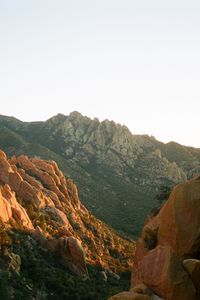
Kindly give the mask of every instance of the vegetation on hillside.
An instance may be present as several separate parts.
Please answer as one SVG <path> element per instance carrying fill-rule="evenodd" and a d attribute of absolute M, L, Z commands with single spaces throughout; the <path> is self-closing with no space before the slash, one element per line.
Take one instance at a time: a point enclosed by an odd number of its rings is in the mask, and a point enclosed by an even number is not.
<path fill-rule="evenodd" d="M 27 233 L 19 230 L 13 230 L 6 233 L 9 243 L 6 247 L 5 255 L 0 255 L 0 299 L 7 300 L 13 299 L 18 300 L 30 300 L 34 299 L 43 300 L 47 299 L 52 300 L 103 300 L 116 293 L 122 290 L 126 290 L 129 288 L 130 278 L 130 272 L 120 274 L 120 279 L 111 275 L 106 279 L 100 268 L 88 265 L 89 277 L 86 281 L 73 275 L 59 263 L 56 257 L 52 255 L 43 248 Z M 9 253 L 15 253 L 15 255 L 19 255 L 21 259 L 21 269 L 19 274 L 9 266 L 4 263 Z"/>
<path fill-rule="evenodd" d="M 132 135 L 128 128 L 107 120 L 102 122 L 85 117 L 75 112 L 67 116 L 59 114 L 44 122 L 22 122 L 14 118 L 0 116 L 0 143 L 8 155 L 26 154 L 30 156 L 38 156 L 42 158 L 55 160 L 64 173 L 74 180 L 78 186 L 81 200 L 94 215 L 118 230 L 135 238 L 139 236 L 146 216 L 150 209 L 156 206 L 156 195 L 160 185 L 166 185 L 170 181 L 176 184 L 194 176 L 200 172 L 200 149 L 183 146 L 173 142 L 166 144 L 161 143 L 151 136 L 143 135 Z"/>

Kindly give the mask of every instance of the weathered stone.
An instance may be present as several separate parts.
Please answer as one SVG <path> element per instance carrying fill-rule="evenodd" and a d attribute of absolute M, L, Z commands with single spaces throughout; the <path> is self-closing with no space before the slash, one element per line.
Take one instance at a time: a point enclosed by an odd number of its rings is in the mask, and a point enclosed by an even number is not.
<path fill-rule="evenodd" d="M 101 277 L 103 281 L 107 282 L 108 278 L 106 272 L 105 271 L 101 271 L 100 274 Z"/>
<path fill-rule="evenodd" d="M 0 160 L 0 181 L 4 183 L 5 184 L 9 183 L 9 174 L 13 172 L 13 171 L 10 165 L 6 159 L 2 157 Z"/>
<path fill-rule="evenodd" d="M 80 276 L 88 276 L 88 274 L 86 266 L 85 254 L 83 249 L 79 241 L 73 237 L 64 237 L 57 239 L 53 239 L 47 240 L 47 246 L 48 250 L 56 254 L 59 258 L 63 265 L 70 269 L 72 272 Z"/>
<path fill-rule="evenodd" d="M 167 300 L 180 299 L 190 300 L 200 298 L 200 262 L 196 258 L 200 259 L 200 208 L 199 204 L 200 194 L 200 177 L 197 177 L 187 182 L 179 185 L 174 188 L 167 202 L 163 205 L 158 214 L 148 219 L 143 229 L 141 237 L 137 243 L 136 253 L 132 275 L 132 287 L 139 283 L 145 282 L 153 291 Z M 184 268 L 179 264 L 183 260 Z M 192 286 L 191 284 L 192 277 Z"/>
<path fill-rule="evenodd" d="M 66 246 L 65 249 L 66 251 L 66 247 L 69 251 L 70 257 L 70 262 L 72 270 L 79 275 L 83 275 L 88 276 L 88 274 L 86 266 L 85 254 L 80 242 L 81 241 L 79 241 L 73 237 L 68 237 L 66 241 L 67 242 L 67 246 L 65 242 L 64 242 Z M 65 254 L 64 257 L 65 259 Z"/>
<path fill-rule="evenodd" d="M 167 300 L 174 300 L 178 299 L 187 300 L 196 300 L 196 291 L 190 276 L 184 269 L 181 264 L 178 260 L 173 250 L 169 247 L 157 246 L 156 248 L 148 252 L 139 263 L 133 272 L 133 278 L 132 285 L 134 286 L 143 282 L 156 293 Z"/>
<path fill-rule="evenodd" d="M 183 261 L 183 265 L 186 270 L 190 275 L 192 278 L 192 279 L 197 291 L 197 299 L 200 299 L 200 260 L 194 259 L 187 259 Z"/>
<path fill-rule="evenodd" d="M 196 257 L 196 253 L 198 253 L 200 249 L 200 207 L 199 203 L 200 191 L 200 180 L 198 177 L 183 184 L 176 186 L 172 192 L 167 202 L 164 207 L 160 210 L 159 214 L 155 217 L 155 221 L 158 225 L 157 240 L 158 244 L 163 245 L 169 245 L 173 248 L 176 253 L 177 257 L 181 259 L 188 258 Z"/>
<path fill-rule="evenodd" d="M 48 212 L 51 217 L 53 221 L 54 220 L 59 224 L 68 230 L 73 228 L 71 226 L 71 225 L 68 220 L 65 213 L 58 209 L 54 207 L 49 207 L 45 209 L 47 210 L 45 211 L 49 211 Z"/>
<path fill-rule="evenodd" d="M 107 300 L 152 300 L 152 297 L 150 296 L 138 293 L 123 292 L 118 294 L 114 296 L 113 296 Z"/>
<path fill-rule="evenodd" d="M 132 290 L 133 291 L 136 293 L 143 294 L 150 296 L 152 295 L 152 290 L 148 289 L 150 288 L 145 285 L 145 284 L 141 283 L 143 284 L 139 284 L 135 286 Z"/>
<path fill-rule="evenodd" d="M 14 253 L 7 250 L 5 250 L 3 255 L 2 258 L 4 266 L 4 268 L 10 271 L 14 271 L 15 272 L 18 274 L 20 273 L 21 264 L 21 260 L 20 256 Z"/>
<path fill-rule="evenodd" d="M 5 152 L 3 152 L 0 148 L 0 159 L 2 159 L 7 160 L 7 156 L 6 156 Z"/>
<path fill-rule="evenodd" d="M 39 226 L 35 226 L 37 227 L 33 230 L 32 235 L 35 239 L 36 240 L 44 247 L 48 246 L 47 245 L 47 237 L 48 237 L 44 232 Z"/>
<path fill-rule="evenodd" d="M 3 185 L 5 186 L 0 186 L 0 217 L 3 222 L 8 222 L 12 219 L 13 221 L 14 219 L 16 223 L 21 225 L 25 227 L 23 228 L 29 229 L 33 229 L 33 226 L 31 221 L 25 209 L 20 205 L 16 199 L 15 194 L 13 193 L 8 185 Z"/>
<path fill-rule="evenodd" d="M 7 160 L 6 156 L 0 151 L 0 219 L 8 229 L 12 227 L 24 230 L 29 230 L 42 247 L 51 252 L 58 257 L 65 266 L 75 273 L 81 276 L 87 276 L 85 250 L 87 253 L 87 259 L 90 264 L 95 264 L 97 261 L 101 263 L 101 267 L 108 269 L 110 265 L 115 267 L 117 270 L 126 269 L 131 267 L 131 259 L 134 247 L 134 244 L 124 240 L 119 237 L 104 224 L 91 215 L 80 201 L 78 195 L 78 191 L 76 186 L 71 179 L 65 177 L 59 169 L 56 163 L 52 161 L 44 161 L 38 158 L 29 158 L 23 155 Z M 120 254 L 117 264 L 115 258 L 111 256 L 106 246 L 106 240 L 113 240 L 112 245 L 113 252 L 118 250 Z M 132 249 L 127 256 L 125 249 Z M 82 247 L 79 240 L 82 240 Z"/>
<path fill-rule="evenodd" d="M 1 190 L 2 192 L 2 186 L 0 189 L 0 218 L 2 222 L 7 222 L 11 219 L 12 215 L 11 205 L 8 202 L 3 196 Z"/>
<path fill-rule="evenodd" d="M 17 272 L 15 273 L 20 273 L 21 261 L 21 260 L 20 256 L 12 252 L 12 253 L 9 254 L 8 257 L 10 260 L 8 264 L 8 268 L 13 271 Z"/>

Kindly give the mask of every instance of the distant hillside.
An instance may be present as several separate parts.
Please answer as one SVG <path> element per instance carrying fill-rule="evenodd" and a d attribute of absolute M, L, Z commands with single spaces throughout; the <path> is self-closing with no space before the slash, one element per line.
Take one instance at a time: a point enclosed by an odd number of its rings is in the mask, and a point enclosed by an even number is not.
<path fill-rule="evenodd" d="M 159 142 L 153 137 L 145 135 L 133 135 L 126 127 L 107 120 L 101 122 L 97 119 L 92 120 L 74 111 L 68 116 L 59 114 L 44 122 L 22 122 L 12 117 L 0 116 L 0 146 L 10 155 L 26 154 L 56 161 L 65 174 L 69 175 L 79 186 L 81 200 L 95 215 L 117 229 L 129 234 L 139 235 L 145 218 L 148 212 L 157 205 L 155 197 L 160 185 L 173 185 L 192 177 L 200 172 L 200 149 L 182 146 L 174 142 L 166 144 Z"/>

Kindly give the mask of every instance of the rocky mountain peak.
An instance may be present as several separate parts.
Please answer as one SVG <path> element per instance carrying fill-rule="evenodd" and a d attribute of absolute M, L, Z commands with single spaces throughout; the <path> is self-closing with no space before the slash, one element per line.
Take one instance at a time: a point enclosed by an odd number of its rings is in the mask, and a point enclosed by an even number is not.
<path fill-rule="evenodd" d="M 60 113 L 46 121 L 46 122 L 50 122 L 54 125 L 56 125 L 62 123 L 71 122 L 76 129 L 79 127 L 84 127 L 82 128 L 86 129 L 91 126 L 91 127 L 95 127 L 92 125 L 98 125 L 97 127 L 98 129 L 98 126 L 103 129 L 103 128 L 107 130 L 107 131 L 108 132 L 104 131 L 104 134 L 113 132 L 114 133 L 119 130 L 119 134 L 123 132 L 124 134 L 125 132 L 130 135 L 132 135 L 131 134 L 128 128 L 124 125 L 122 125 L 113 121 L 106 119 L 101 122 L 100 122 L 98 118 L 96 118 L 92 119 L 86 116 L 84 116 L 80 113 L 78 111 L 74 111 L 67 116 Z"/>
<path fill-rule="evenodd" d="M 87 117 L 84 117 L 81 113 L 77 111 L 74 111 L 70 113 L 69 116 L 71 118 L 78 119 L 85 118 Z"/>
<path fill-rule="evenodd" d="M 112 121 L 106 120 L 101 122 L 97 119 L 93 120 L 76 112 L 74 112 L 67 116 L 60 114 L 44 122 L 16 122 L 6 117 L 0 119 L 0 142 L 4 150 L 10 154 L 22 154 L 37 155 L 44 158 L 49 158 L 59 162 L 63 171 L 71 177 L 78 183 L 82 200 L 97 216 L 119 230 L 118 217 L 124 220 L 122 227 L 127 233 L 127 228 L 131 228 L 132 224 L 135 224 L 137 235 L 140 230 L 146 215 L 151 208 L 157 205 L 155 196 L 160 186 L 165 185 L 174 185 L 198 174 L 200 170 L 200 150 L 173 143 L 165 144 L 148 135 L 133 135 L 126 126 L 122 126 Z M 114 212 L 111 217 L 109 210 L 111 205 Z M 136 212 L 130 216 L 130 208 Z M 136 208 L 140 209 L 140 219 Z M 109 206 L 106 205 L 109 197 Z"/>
<path fill-rule="evenodd" d="M 66 119 L 66 116 L 64 114 L 58 113 L 58 114 L 52 117 L 45 122 L 48 124 L 52 124 L 50 125 L 56 126 L 61 123 Z"/>

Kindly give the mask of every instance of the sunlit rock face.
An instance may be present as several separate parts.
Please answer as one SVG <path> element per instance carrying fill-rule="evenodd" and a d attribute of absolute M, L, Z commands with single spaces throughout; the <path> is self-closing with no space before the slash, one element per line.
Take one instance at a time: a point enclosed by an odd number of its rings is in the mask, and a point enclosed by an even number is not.
<path fill-rule="evenodd" d="M 135 243 L 123 239 L 106 226 L 105 224 L 93 216 L 80 201 L 77 187 L 70 178 L 65 177 L 58 167 L 55 161 L 42 160 L 37 157 L 30 158 L 24 155 L 12 156 L 9 160 L 3 151 L 0 151 L 0 222 L 9 230 L 15 229 L 30 232 L 35 239 L 44 247 L 58 257 L 60 262 L 74 273 L 80 276 L 88 276 L 86 262 L 116 272 L 130 269 L 135 247 Z M 112 251 L 116 253 L 116 257 L 111 255 Z M 124 249 L 130 249 L 128 255 Z"/>
<path fill-rule="evenodd" d="M 166 300 L 196 300 L 200 299 L 200 232 L 200 176 L 195 178 L 182 184 L 177 185 L 173 190 L 168 200 L 161 208 L 156 216 L 148 218 L 136 247 L 136 251 L 132 273 L 131 290 L 125 294 L 120 294 L 110 299 L 154 299 L 155 295 Z M 140 292 L 141 296 L 136 295 L 136 290 L 144 283 L 151 291 L 150 295 L 144 291 Z"/>

